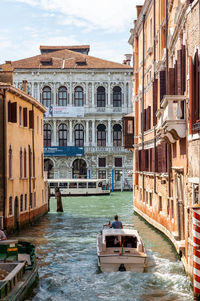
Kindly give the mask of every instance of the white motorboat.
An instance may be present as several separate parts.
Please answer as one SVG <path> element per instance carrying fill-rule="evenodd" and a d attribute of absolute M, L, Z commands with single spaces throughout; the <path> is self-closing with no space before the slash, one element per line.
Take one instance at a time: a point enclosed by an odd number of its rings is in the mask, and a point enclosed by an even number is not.
<path fill-rule="evenodd" d="M 98 234 L 97 239 L 97 246 L 98 264 L 102 272 L 126 271 L 137 272 L 144 272 L 144 268 L 146 267 L 147 255 L 144 247 L 143 242 L 137 230 L 135 230 L 133 225 L 123 225 L 123 229 L 104 228 L 107 225 L 104 225 L 103 230 Z"/>

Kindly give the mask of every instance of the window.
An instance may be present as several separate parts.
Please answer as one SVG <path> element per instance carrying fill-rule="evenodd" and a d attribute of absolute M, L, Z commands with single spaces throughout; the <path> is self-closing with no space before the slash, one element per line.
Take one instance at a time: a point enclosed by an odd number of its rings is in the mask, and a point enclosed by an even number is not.
<path fill-rule="evenodd" d="M 59 127 L 59 146 L 67 146 L 67 128 L 66 124 L 60 124 Z"/>
<path fill-rule="evenodd" d="M 25 194 L 25 200 L 24 198 L 25 204 L 25 212 L 27 209 L 27 194 Z"/>
<path fill-rule="evenodd" d="M 22 148 L 20 148 L 20 178 L 24 177 L 23 176 L 23 155 Z"/>
<path fill-rule="evenodd" d="M 116 146 L 121 146 L 122 144 L 122 130 L 121 125 L 117 124 L 115 126 L 114 124 L 113 131 L 113 146 L 118 147 Z"/>
<path fill-rule="evenodd" d="M 77 124 L 75 127 L 75 146 L 80 147 L 84 146 L 84 129 L 82 125 L 81 124 Z"/>
<path fill-rule="evenodd" d="M 34 207 L 33 206 L 32 199 L 32 193 L 30 193 L 30 208 Z"/>
<path fill-rule="evenodd" d="M 36 192 L 34 192 L 34 207 L 36 207 Z"/>
<path fill-rule="evenodd" d="M 97 126 L 97 146 L 106 146 L 106 129 L 105 125 L 101 124 Z"/>
<path fill-rule="evenodd" d="M 96 183 L 94 182 L 88 182 L 88 188 L 96 188 Z"/>
<path fill-rule="evenodd" d="M 20 198 L 20 211 L 23 212 L 23 195 L 21 195 Z"/>
<path fill-rule="evenodd" d="M 113 88 L 113 107 L 121 107 L 122 105 L 121 97 L 122 98 L 121 92 L 121 88 L 118 86 L 117 86 Z"/>
<path fill-rule="evenodd" d="M 69 188 L 76 189 L 77 187 L 77 183 L 73 182 L 70 182 L 69 184 Z"/>
<path fill-rule="evenodd" d="M 23 108 L 23 126 L 26 127 L 27 127 L 27 108 Z"/>
<path fill-rule="evenodd" d="M 22 107 L 20 105 L 19 110 L 19 124 L 21 127 L 22 123 Z"/>
<path fill-rule="evenodd" d="M 74 106 L 82 106 L 84 105 L 84 101 L 83 88 L 81 87 L 77 87 L 75 88 L 74 99 Z"/>
<path fill-rule="evenodd" d="M 11 179 L 13 175 L 13 158 L 11 145 L 10 144 L 9 151 L 9 178 Z"/>
<path fill-rule="evenodd" d="M 146 204 L 150 203 L 149 202 L 148 195 L 148 191 L 146 191 Z"/>
<path fill-rule="evenodd" d="M 30 111 L 29 112 L 29 127 L 30 129 L 34 129 L 34 111 L 32 110 Z"/>
<path fill-rule="evenodd" d="M 168 197 L 167 204 L 167 216 L 171 215 L 170 214 L 170 199 Z"/>
<path fill-rule="evenodd" d="M 67 88 L 63 86 L 59 88 L 58 93 L 58 106 L 67 106 Z"/>
<path fill-rule="evenodd" d="M 42 95 L 42 103 L 45 107 L 49 107 L 51 104 L 51 88 L 47 86 L 43 88 Z"/>
<path fill-rule="evenodd" d="M 115 158 L 115 167 L 122 167 L 122 158 Z"/>
<path fill-rule="evenodd" d="M 132 120 L 128 120 L 127 123 L 127 134 L 133 134 L 133 121 Z"/>
<path fill-rule="evenodd" d="M 121 170 L 115 170 L 115 181 L 120 181 L 121 179 Z"/>
<path fill-rule="evenodd" d="M 199 186 L 197 184 L 193 184 L 193 204 L 198 204 L 199 202 Z"/>
<path fill-rule="evenodd" d="M 13 206 L 12 197 L 9 197 L 9 215 L 12 215 L 13 211 Z"/>
<path fill-rule="evenodd" d="M 30 145 L 29 147 L 29 169 L 30 177 L 32 177 L 32 153 Z"/>
<path fill-rule="evenodd" d="M 105 157 L 103 158 L 99 158 L 99 167 L 106 167 L 106 158 Z"/>
<path fill-rule="evenodd" d="M 162 196 L 159 196 L 159 212 L 162 211 Z"/>
<path fill-rule="evenodd" d="M 24 178 L 28 177 L 27 176 L 27 158 L 26 149 L 24 149 Z"/>
<path fill-rule="evenodd" d="M 150 192 L 149 195 L 149 204 L 152 208 L 152 192 Z"/>
<path fill-rule="evenodd" d="M 105 89 L 105 88 L 101 86 L 97 88 L 97 107 L 105 107 L 106 102 Z"/>
<path fill-rule="evenodd" d="M 44 147 L 52 146 L 51 145 L 51 128 L 50 124 L 44 124 Z"/>
<path fill-rule="evenodd" d="M 78 188 L 87 188 L 87 183 L 83 182 L 79 182 L 81 183 L 78 183 Z"/>
<path fill-rule="evenodd" d="M 98 173 L 98 178 L 101 179 L 106 179 L 106 170 L 99 170 Z"/>
<path fill-rule="evenodd" d="M 16 123 L 17 121 L 17 102 L 13 102 L 13 103 L 9 101 L 8 104 L 8 122 Z"/>

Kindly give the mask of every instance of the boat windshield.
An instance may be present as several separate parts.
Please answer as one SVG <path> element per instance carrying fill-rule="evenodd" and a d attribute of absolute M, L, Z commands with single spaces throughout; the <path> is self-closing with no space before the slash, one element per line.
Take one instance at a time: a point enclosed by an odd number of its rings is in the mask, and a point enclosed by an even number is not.
<path fill-rule="evenodd" d="M 123 243 L 123 247 L 130 248 L 137 248 L 137 237 L 133 236 L 106 236 L 106 248 L 111 248 L 120 247 Z"/>

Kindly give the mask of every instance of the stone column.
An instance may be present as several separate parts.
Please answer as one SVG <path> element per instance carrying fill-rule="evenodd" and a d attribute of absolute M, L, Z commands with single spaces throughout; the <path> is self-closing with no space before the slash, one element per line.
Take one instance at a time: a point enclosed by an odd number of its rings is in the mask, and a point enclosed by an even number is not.
<path fill-rule="evenodd" d="M 53 120 L 53 139 L 52 143 L 53 141 L 52 146 L 57 146 L 57 131 L 56 124 L 56 120 Z"/>
<path fill-rule="evenodd" d="M 94 82 L 92 82 L 92 107 L 94 107 L 95 100 L 94 97 L 95 99 L 94 95 L 95 97 L 94 92 Z"/>
<path fill-rule="evenodd" d="M 73 140 L 72 142 L 73 137 L 72 132 L 72 120 L 69 120 L 69 144 L 67 145 L 72 146 L 73 144 Z"/>
<path fill-rule="evenodd" d="M 40 103 L 42 100 L 40 98 L 40 82 L 38 82 L 37 85 L 38 90 L 37 91 L 37 95 L 38 93 L 37 98 Z"/>
<path fill-rule="evenodd" d="M 86 120 L 86 137 L 85 146 L 89 146 L 89 120 Z"/>
<path fill-rule="evenodd" d="M 53 106 L 56 106 L 56 83 L 54 83 L 53 90 L 54 91 L 53 98 Z"/>
<path fill-rule="evenodd" d="M 70 80 L 70 88 L 69 97 L 69 101 L 70 107 L 72 104 L 72 92 L 73 94 L 72 87 L 72 83 Z"/>
<path fill-rule="evenodd" d="M 86 101 L 85 105 L 88 106 L 88 82 L 86 82 L 86 90 L 85 97 L 86 97 L 85 101 Z"/>
<path fill-rule="evenodd" d="M 95 147 L 96 146 L 95 135 L 95 120 L 92 120 L 92 146 Z"/>
<path fill-rule="evenodd" d="M 32 92 L 31 93 L 32 97 L 36 96 L 34 94 L 34 82 L 33 80 L 31 84 Z"/>
<path fill-rule="evenodd" d="M 111 97 L 110 84 L 110 79 L 108 82 L 108 107 L 110 107 L 111 103 Z"/>
<path fill-rule="evenodd" d="M 111 119 L 108 119 L 108 124 L 107 133 L 108 141 L 107 145 L 110 146 L 111 146 Z"/>

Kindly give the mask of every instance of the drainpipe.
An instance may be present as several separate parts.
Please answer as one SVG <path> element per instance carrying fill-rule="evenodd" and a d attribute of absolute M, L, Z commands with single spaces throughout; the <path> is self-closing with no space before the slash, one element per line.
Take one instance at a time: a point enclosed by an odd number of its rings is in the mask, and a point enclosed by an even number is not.
<path fill-rule="evenodd" d="M 7 196 L 7 169 L 6 171 L 7 163 L 7 159 L 6 161 L 7 155 L 6 157 L 7 151 L 7 143 L 6 126 L 6 92 L 4 88 L 3 93 L 3 141 L 4 145 L 3 156 L 3 227 L 4 229 L 5 219 L 6 217 L 5 212 Z"/>
<path fill-rule="evenodd" d="M 142 140 L 142 149 L 144 149 L 144 67 L 145 51 L 145 39 L 144 41 L 145 37 L 144 31 L 145 17 L 145 13 L 143 16 L 143 60 L 142 77 L 142 120 L 141 124 Z M 142 174 L 142 180 L 143 196 L 143 201 L 145 197 L 144 192 L 144 171 Z"/>
<path fill-rule="evenodd" d="M 153 29 L 153 45 L 154 51 L 153 49 L 154 55 L 153 59 L 154 61 L 154 83 L 156 79 L 156 43 L 155 39 L 156 35 L 156 10 L 155 6 L 156 6 L 155 0 L 154 0 L 153 5 L 154 6 L 153 11 L 154 16 Z M 154 191 L 156 194 L 156 130 L 154 125 Z"/>

